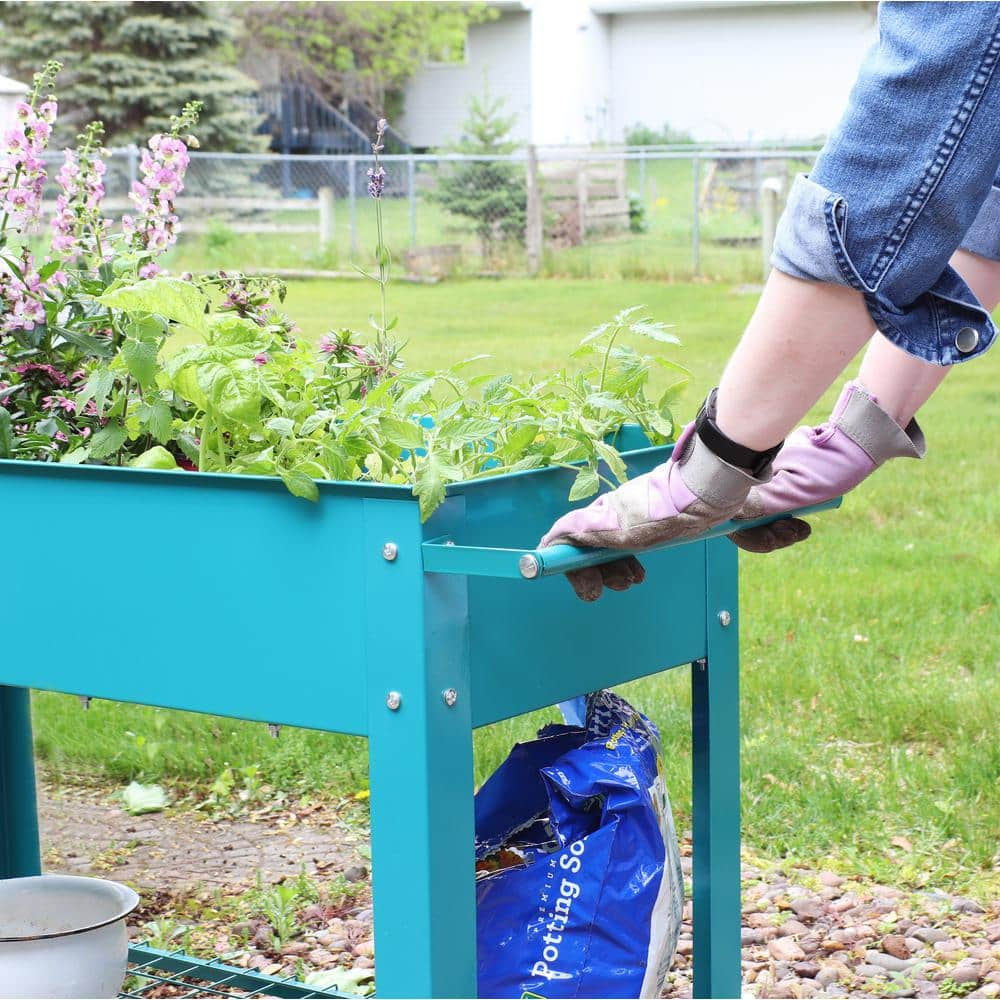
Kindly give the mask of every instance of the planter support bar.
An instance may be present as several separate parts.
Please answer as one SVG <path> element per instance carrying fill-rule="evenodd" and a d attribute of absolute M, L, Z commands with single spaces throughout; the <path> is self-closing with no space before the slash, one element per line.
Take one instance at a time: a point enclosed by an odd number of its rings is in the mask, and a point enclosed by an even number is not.
<path fill-rule="evenodd" d="M 426 573 L 450 574 L 532 580 L 611 562 L 629 554 L 642 556 L 642 552 L 634 550 L 591 549 L 562 545 L 530 550 L 456 544 L 448 535 L 422 542 L 423 566 Z M 801 517 L 840 507 L 841 497 L 827 502 L 803 508 L 790 513 L 737 522 L 729 521 L 693 538 L 676 539 L 643 551 L 647 552 L 705 541 L 740 530 L 764 525 L 793 516 Z"/>

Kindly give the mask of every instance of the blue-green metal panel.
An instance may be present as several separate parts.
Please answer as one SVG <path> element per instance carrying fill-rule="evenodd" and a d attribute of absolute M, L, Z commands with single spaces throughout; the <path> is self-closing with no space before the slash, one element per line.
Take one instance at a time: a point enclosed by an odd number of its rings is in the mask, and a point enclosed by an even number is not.
<path fill-rule="evenodd" d="M 707 656 L 692 666 L 693 784 L 693 919 L 694 997 L 737 997 L 741 996 L 740 885 L 740 766 L 737 549 L 728 541 L 721 539 L 705 543 L 706 585 L 704 590 Z M 719 617 L 725 611 L 729 615 L 728 626 Z"/>
<path fill-rule="evenodd" d="M 379 961 L 376 986 L 379 997 L 471 997 L 476 995 L 473 763 L 466 590 L 465 578 L 423 575 L 421 549 L 423 534 L 414 508 L 408 523 L 401 523 L 393 503 L 365 501 L 363 566 L 366 603 L 364 625 L 368 642 L 368 718 L 376 953 L 389 959 Z M 439 526 L 461 516 L 461 499 L 451 502 L 435 517 Z M 398 556 L 391 563 L 381 556 L 384 543 L 395 542 Z M 395 711 L 386 704 L 389 692 L 397 692 L 401 701 Z M 456 703 L 449 707 L 443 695 L 451 687 L 458 693 Z"/>
<path fill-rule="evenodd" d="M 704 557 L 700 543 L 666 552 L 655 552 L 643 557 L 648 582 L 625 593 L 607 592 L 594 604 L 580 601 L 564 578 L 547 578 L 536 582 L 469 578 L 472 671 L 474 692 L 473 723 L 477 727 L 557 702 L 585 692 L 611 686 L 687 662 L 704 654 Z"/>
<path fill-rule="evenodd" d="M 362 630 L 343 625 L 363 616 L 359 523 L 364 499 L 323 483 L 317 505 L 291 496 L 279 480 L 11 462 L 0 464 L 0 506 L 8 522 L 22 527 L 4 538 L 9 583 L 5 599 L 9 620 L 0 667 L 0 683 L 46 689 L 348 733 L 364 733 L 366 646 Z M 86 629 L 54 629 L 48 588 L 69 580 L 91 623 Z M 412 520 L 412 502 L 389 503 Z"/>
<path fill-rule="evenodd" d="M 40 856 L 36 806 L 35 777 L 32 743 L 29 693 L 27 689 L 0 686 L 0 878 L 21 877 L 40 874 Z"/>

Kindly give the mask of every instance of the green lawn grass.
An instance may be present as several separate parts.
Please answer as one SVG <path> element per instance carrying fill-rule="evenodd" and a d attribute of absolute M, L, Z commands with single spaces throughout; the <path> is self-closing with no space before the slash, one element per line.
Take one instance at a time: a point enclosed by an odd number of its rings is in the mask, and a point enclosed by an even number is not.
<path fill-rule="evenodd" d="M 872 876 L 903 886 L 946 885 L 986 898 L 999 888 L 992 870 L 1000 825 L 1000 742 L 996 737 L 1000 650 L 996 624 L 1000 455 L 989 432 L 1000 402 L 1000 359 L 995 351 L 954 371 L 920 416 L 930 443 L 925 462 L 894 461 L 847 499 L 841 511 L 816 517 L 812 540 L 771 557 L 741 555 L 744 824 L 746 842 L 761 853 Z M 585 331 L 623 306 L 644 302 L 656 318 L 672 323 L 685 345 L 679 354 L 695 375 L 680 410 L 686 420 L 718 375 L 755 303 L 755 294 L 722 285 L 505 280 L 393 286 L 391 294 L 411 366 L 442 365 L 480 352 L 492 355 L 489 368 L 523 375 L 562 364 Z M 364 741 L 285 729 L 278 740 L 269 739 L 265 726 L 99 702 L 84 716 L 74 698 L 41 693 L 34 698 L 38 751 L 52 774 L 95 773 L 121 783 L 131 778 L 211 781 L 227 766 L 257 765 L 270 784 L 309 793 L 350 794 L 366 787 Z M 682 825 L 688 822 L 690 791 L 689 685 L 687 668 L 630 684 L 624 692 L 662 728 L 668 785 Z M 364 281 L 291 284 L 286 307 L 309 337 L 346 324 L 364 330 L 374 288 Z M 515 740 L 529 738 L 544 712 L 477 733 L 477 778 L 490 774 Z M 812 415 L 822 420 L 837 393 L 831 390 Z M 184 655 L 183 627 L 177 626 L 178 655 Z"/>

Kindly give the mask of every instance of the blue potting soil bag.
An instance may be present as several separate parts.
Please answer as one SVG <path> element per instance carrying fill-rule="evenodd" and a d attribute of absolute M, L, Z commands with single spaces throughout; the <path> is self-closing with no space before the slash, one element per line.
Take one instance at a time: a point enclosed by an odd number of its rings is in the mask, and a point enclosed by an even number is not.
<path fill-rule="evenodd" d="M 675 951 L 681 923 L 683 884 L 677 840 L 661 771 L 659 735 L 652 723 L 615 694 L 602 690 L 564 708 L 566 720 L 583 725 L 548 725 L 533 742 L 518 744 L 476 795 L 478 986 L 481 998 L 518 998 L 527 993 L 543 997 L 658 997 Z"/>

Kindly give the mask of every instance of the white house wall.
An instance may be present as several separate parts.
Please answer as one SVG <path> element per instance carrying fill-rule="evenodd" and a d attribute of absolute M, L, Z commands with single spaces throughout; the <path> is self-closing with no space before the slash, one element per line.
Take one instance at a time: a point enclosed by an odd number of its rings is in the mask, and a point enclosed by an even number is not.
<path fill-rule="evenodd" d="M 531 54 L 531 15 L 527 12 L 504 12 L 498 20 L 471 26 L 467 42 L 465 63 L 459 65 L 443 64 L 425 66 L 408 84 L 404 97 L 404 112 L 398 128 L 411 144 L 419 148 L 447 146 L 459 138 L 471 95 L 482 93 L 485 73 L 491 94 L 505 98 L 505 113 L 517 116 L 512 134 L 515 140 L 524 143 L 531 142 L 532 112 Z"/>
<path fill-rule="evenodd" d="M 532 4 L 532 82 L 533 86 L 532 139 L 539 145 L 583 144 L 607 141 L 613 138 L 612 107 L 611 17 L 592 12 L 590 0 L 535 0 Z"/>
<path fill-rule="evenodd" d="M 841 114 L 862 57 L 877 35 L 871 8 L 857 3 L 814 3 L 617 13 L 610 16 L 613 139 L 620 140 L 628 127 L 638 122 L 655 128 L 667 123 L 702 140 L 805 138 L 830 131 Z"/>

